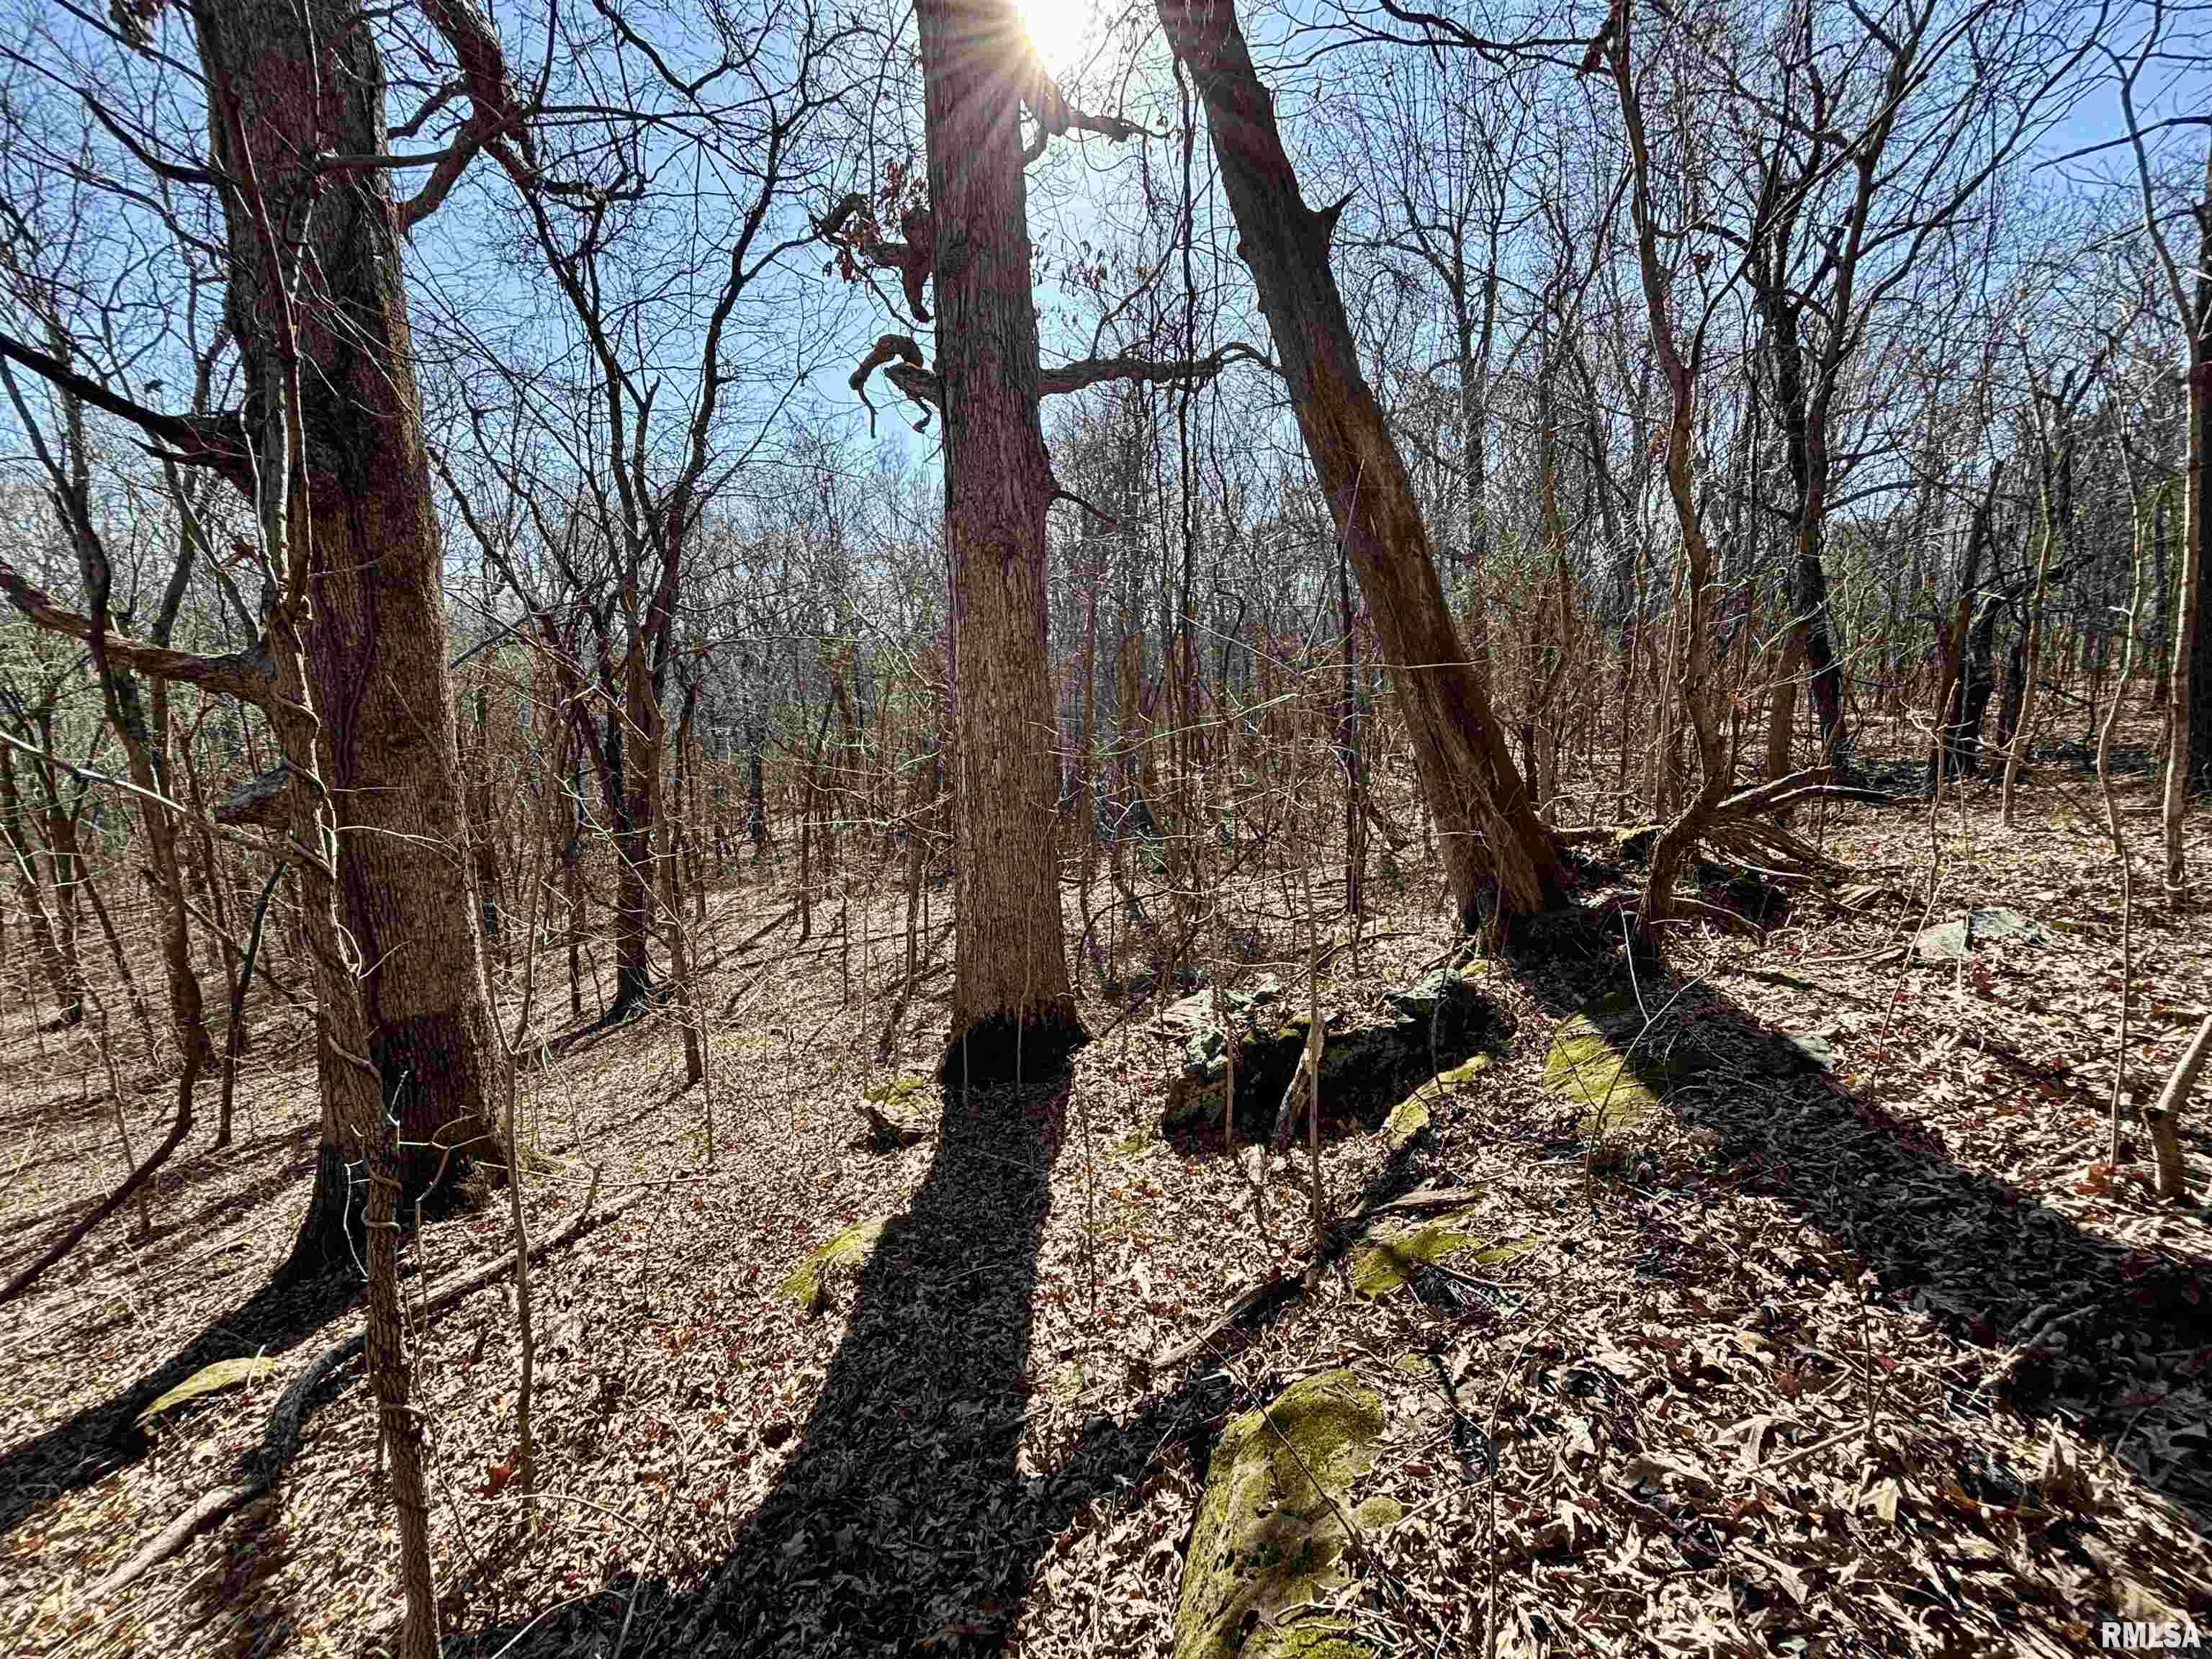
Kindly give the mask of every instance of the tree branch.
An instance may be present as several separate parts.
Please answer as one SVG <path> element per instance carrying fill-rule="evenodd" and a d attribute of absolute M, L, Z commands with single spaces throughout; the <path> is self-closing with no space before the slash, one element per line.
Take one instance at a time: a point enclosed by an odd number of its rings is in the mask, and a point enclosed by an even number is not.
<path fill-rule="evenodd" d="M 1151 384 L 1202 384 L 1213 379 L 1231 362 L 1249 360 L 1271 370 L 1276 368 L 1264 354 L 1241 342 L 1232 342 L 1202 359 L 1158 362 L 1127 356 L 1082 359 L 1040 373 L 1039 396 L 1066 395 L 1108 380 Z M 893 356 L 902 360 L 886 369 L 886 377 L 910 398 L 942 409 L 942 386 L 938 374 L 924 365 L 920 351 L 907 336 L 885 336 L 856 372 L 852 383 L 856 392 L 868 374 Z"/>
<path fill-rule="evenodd" d="M 247 651 L 220 656 L 206 656 L 151 644 L 112 632 L 103 632 L 103 643 L 110 659 L 157 679 L 191 684 L 264 707 L 273 689 L 268 655 L 260 642 Z M 0 590 L 26 617 L 40 627 L 89 644 L 95 630 L 90 618 L 61 606 L 46 592 L 25 580 L 4 557 L 0 557 Z"/>
<path fill-rule="evenodd" d="M 1118 117 L 1091 115 L 1069 103 L 1054 79 L 1039 62 L 1030 91 L 1024 100 L 1040 124 L 1038 131 L 1024 149 L 1024 164 L 1033 162 L 1043 154 L 1048 138 L 1073 131 L 1096 132 L 1118 143 L 1133 137 L 1164 137 L 1142 125 Z"/>
<path fill-rule="evenodd" d="M 835 243 L 851 224 L 850 239 L 843 243 L 874 267 L 898 271 L 908 308 L 917 322 L 933 320 L 924 296 L 924 286 L 931 276 L 934 251 L 934 223 L 927 208 L 910 207 L 901 212 L 901 229 L 907 240 L 895 243 L 882 238 L 869 198 L 856 191 L 846 195 L 815 225 L 817 236 Z"/>
<path fill-rule="evenodd" d="M 149 449 L 158 459 L 181 464 L 209 466 L 250 495 L 254 489 L 254 474 L 240 416 L 234 410 L 210 416 L 178 416 L 151 409 L 117 392 L 101 382 L 77 373 L 62 360 L 0 331 L 0 357 L 25 368 L 62 391 L 82 399 L 86 404 L 128 421 L 168 447 Z"/>
<path fill-rule="evenodd" d="M 927 428 L 929 406 L 940 402 L 936 376 L 925 367 L 921 350 L 911 337 L 902 335 L 883 335 L 848 379 L 848 386 L 869 410 L 871 438 L 874 437 L 876 407 L 867 396 L 866 384 L 876 369 L 890 364 L 884 374 L 903 394 L 925 409 L 922 419 L 914 424 L 918 432 Z"/>

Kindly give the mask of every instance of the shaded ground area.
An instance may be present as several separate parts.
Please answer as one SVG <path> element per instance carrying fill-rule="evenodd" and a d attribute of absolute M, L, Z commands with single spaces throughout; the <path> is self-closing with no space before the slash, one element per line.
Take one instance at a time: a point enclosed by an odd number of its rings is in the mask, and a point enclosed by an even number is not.
<path fill-rule="evenodd" d="M 956 1091 L 945 1103 L 942 1139 L 906 1212 L 890 1221 L 850 1288 L 849 1322 L 792 1455 L 685 1631 L 682 1646 L 750 1653 L 896 1653 L 1001 1635 L 1040 1544 L 1035 1473 L 1018 1468 L 1016 1455 L 1032 1389 L 1028 1353 L 1040 1234 L 1051 1201 L 1050 1169 L 1060 1144 L 1070 1079 L 1066 1073 L 1031 1089 Z"/>
<path fill-rule="evenodd" d="M 1806 1296 L 1848 1290 L 1896 1313 L 1922 1316 L 1948 1338 L 1952 1354 L 1936 1372 L 1892 1391 L 1896 1359 L 1873 1348 L 1834 1357 L 1845 1373 L 1856 1360 L 1865 1455 L 1875 1481 L 1910 1477 L 1927 1503 L 1998 1531 L 2008 1516 L 2037 1522 L 2013 1537 L 2049 1574 L 2009 1573 L 2004 1596 L 2063 1626 L 2083 1613 L 2062 1594 L 2077 1573 L 2100 1585 L 2100 1605 L 2124 1617 L 2212 1611 L 2212 1461 L 2204 1409 L 2212 1346 L 2212 1271 L 2201 1227 L 2177 1230 L 2187 1242 L 2125 1242 L 2096 1232 L 2013 1182 L 1955 1160 L 1940 1132 L 1897 1115 L 1810 1066 L 1776 1066 L 1781 1031 L 1706 984 L 1647 981 L 1638 989 L 1650 1017 L 1624 1045 L 1625 1075 L 1660 1100 L 1656 1133 L 1708 1132 L 1729 1185 L 1748 1198 L 1771 1200 L 1808 1228 L 1795 1238 L 1757 1240 L 1735 1265 L 1758 1301 L 1756 1329 L 1769 1346 L 1797 1330 Z M 2156 1497 L 2146 1505 L 2099 1503 L 2059 1459 L 1984 1454 L 1961 1462 L 1946 1437 L 1958 1422 L 2004 1417 L 2010 1429 L 2063 1426 L 2118 1455 L 2135 1439 Z M 1645 1273 L 1692 1279 L 1683 1227 L 1651 1218 Z M 1903 1593 L 1955 1640 L 1970 1640 L 1975 1627 L 1947 1607 L 1944 1573 Z M 1909 1556 L 1916 1528 L 1908 1518 L 1893 1540 Z"/>
<path fill-rule="evenodd" d="M 319 1333 L 355 1304 L 359 1285 L 334 1275 L 286 1289 L 265 1285 L 212 1322 L 165 1363 L 106 1400 L 0 1452 L 0 1534 L 12 1533 L 41 1507 L 72 1491 L 94 1485 L 145 1454 L 148 1440 L 137 1425 L 137 1415 L 161 1395 L 216 1361 L 252 1355 L 286 1356 L 313 1352 Z"/>
<path fill-rule="evenodd" d="M 1049 1388 L 1030 1357 L 1040 1235 L 1053 1201 L 1052 1168 L 1062 1144 L 1072 1075 L 1066 1068 L 1030 1086 L 950 1091 L 927 1174 L 904 1211 L 888 1218 L 858 1270 L 829 1277 L 826 1300 L 847 1322 L 805 1425 L 772 1424 L 762 1438 L 771 1448 L 796 1443 L 727 1554 L 703 1583 L 679 1592 L 663 1578 L 624 1581 L 565 1618 L 510 1622 L 471 1633 L 467 1650 L 546 1655 L 579 1651 L 627 1626 L 639 1651 L 800 1655 L 994 1651 L 1003 1645 L 1043 1549 L 1090 1499 L 1139 1479 L 1170 1438 L 1201 1461 L 1229 1393 L 1218 1378 L 1171 1390 L 1126 1422 L 1095 1418 L 1049 1469 L 1023 1452 L 1034 1400 Z"/>
<path fill-rule="evenodd" d="M 2007 836 L 1975 797 L 1929 893 L 1925 811 L 1838 810 L 1823 845 L 1886 897 L 1801 896 L 1765 942 L 1684 930 L 1671 983 L 1644 980 L 1626 1076 L 1656 1097 L 1643 1121 L 1607 1124 L 1619 1155 L 1595 1160 L 1543 1076 L 1563 1026 L 1622 971 L 1607 929 L 1587 927 L 1537 962 L 1483 969 L 1504 1038 L 1491 1065 L 1423 1091 L 1428 1130 L 1410 1141 L 1356 1132 L 1323 1143 L 1320 1176 L 1332 1219 L 1425 1187 L 1456 1193 L 1450 1226 L 1485 1245 L 1363 1294 L 1340 1226 L 1312 1282 L 1307 1157 L 1183 1156 L 1157 1131 L 1180 1046 L 1144 1035 L 1160 1002 L 1124 1006 L 1084 981 L 1094 1042 L 1049 1084 L 951 1102 L 932 1139 L 870 1151 L 857 1108 L 942 1031 L 941 975 L 906 1013 L 891 1065 L 869 1060 L 903 970 L 892 902 L 842 941 L 791 955 L 743 1023 L 714 1030 L 714 1093 L 681 1088 L 681 1043 L 666 1010 L 593 1037 L 527 1079 L 534 1226 L 566 1214 L 596 1164 L 635 1206 L 538 1277 L 538 1527 L 528 1530 L 513 1476 L 516 1340 L 501 1293 L 473 1297 L 418 1336 L 450 1654 L 1169 1654 L 1184 1549 L 1219 1425 L 1323 1368 L 1349 1370 L 1385 1414 L 1374 1469 L 1352 1497 L 1391 1498 L 1339 1614 L 1380 1653 L 1566 1652 L 2070 1655 L 2094 1649 L 2099 1620 L 2211 1610 L 2206 1215 L 2160 1206 L 2100 1162 L 2116 1032 L 2118 913 L 2099 824 L 2057 789 L 2032 832 Z M 368 1411 L 357 1378 L 342 1379 L 276 1495 L 205 1535 L 111 1607 L 72 1600 L 230 1468 L 258 1430 L 267 1390 L 192 1403 L 134 1440 L 127 1420 L 203 1357 L 307 1352 L 322 1333 L 253 1295 L 305 1190 L 283 1136 L 245 1155 L 181 1166 L 150 1248 L 103 1231 L 87 1264 L 0 1316 L 10 1354 L 0 1649 L 46 1656 L 368 1653 L 389 1635 L 393 1568 Z M 2212 963 L 2197 931 L 2138 906 L 2127 1089 L 2154 1088 Z M 1450 946 L 1412 884 L 1322 986 L 1323 1004 L 1368 1018 Z M 1902 949 L 1919 926 L 2002 903 L 2044 927 L 1937 964 Z M 875 1247 L 805 1318 L 779 1290 L 798 1261 L 879 1217 Z M 495 1206 L 426 1228 L 428 1271 L 442 1275 L 505 1248 Z M 114 1171 L 88 1116 L 75 1187 L 41 1188 L 23 1213 L 59 1218 Z M 1304 927 L 1259 931 L 1248 972 L 1297 977 Z M 1819 1039 L 1836 1069 L 1776 1069 L 1777 1033 Z M 769 887 L 732 907 L 738 936 L 775 915 L 783 896 Z M 2212 1164 L 2202 1109 L 2186 1127 L 2192 1168 Z M 708 989 L 711 1006 L 757 981 L 757 961 Z"/>

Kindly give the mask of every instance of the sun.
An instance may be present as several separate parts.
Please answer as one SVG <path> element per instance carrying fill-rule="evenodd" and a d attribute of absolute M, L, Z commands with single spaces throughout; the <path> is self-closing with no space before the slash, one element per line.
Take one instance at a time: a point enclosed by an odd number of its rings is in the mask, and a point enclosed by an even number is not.
<path fill-rule="evenodd" d="M 1026 33 L 1048 69 L 1056 76 L 1066 73 L 1078 64 L 1091 43 L 1097 15 L 1091 0 L 1015 0 L 1016 8 Z"/>

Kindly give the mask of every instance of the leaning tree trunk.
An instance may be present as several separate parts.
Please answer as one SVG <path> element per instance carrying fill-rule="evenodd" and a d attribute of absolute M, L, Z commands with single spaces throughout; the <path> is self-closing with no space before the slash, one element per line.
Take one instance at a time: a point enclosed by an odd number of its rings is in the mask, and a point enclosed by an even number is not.
<path fill-rule="evenodd" d="M 948 520 L 952 555 L 958 822 L 955 986 L 945 1072 L 948 1080 L 978 1080 L 1030 1071 L 1084 1038 L 1066 969 L 1056 832 L 1058 779 L 1047 644 L 1045 516 L 1054 489 L 1037 409 L 1039 368 L 1018 112 L 1027 53 L 1005 0 L 921 0 L 918 6 L 933 232 L 938 372 L 942 379 Z"/>
<path fill-rule="evenodd" d="M 1565 878 L 1553 842 L 1536 815 L 1503 732 L 1466 658 L 1446 605 L 1416 497 L 1384 415 L 1367 383 L 1328 256 L 1339 207 L 1313 212 L 1304 205 L 1266 91 L 1255 70 L 1231 0 L 1158 0 L 1158 15 L 1177 58 L 1191 74 L 1204 100 L 1225 188 L 1308 451 L 1358 580 L 1403 709 L 1426 799 L 1442 838 L 1447 873 L 1462 925 L 1472 928 L 1493 899 L 1508 915 L 1541 910 L 1559 902 Z"/>
<path fill-rule="evenodd" d="M 399 1118 L 403 1197 L 411 1199 L 490 1138 L 501 1060 L 489 1010 L 459 767 L 439 538 L 422 427 L 393 206 L 385 169 L 324 170 L 314 157 L 385 152 L 384 74 L 374 35 L 356 0 L 208 0 L 199 45 L 211 82 L 234 88 L 243 143 L 258 172 L 267 222 L 303 240 L 297 326 L 313 554 L 313 627 L 307 641 L 322 767 L 337 817 L 342 918 L 362 965 L 362 996 L 386 1109 Z M 253 214 L 234 196 L 228 204 L 228 318 L 251 386 L 270 385 L 269 319 L 283 307 Z M 289 1267 L 298 1272 L 350 1260 L 343 1127 L 336 1114 L 343 1062 L 324 1045 L 323 1133 L 314 1195 Z M 244 161 L 217 123 L 214 153 L 234 173 Z"/>

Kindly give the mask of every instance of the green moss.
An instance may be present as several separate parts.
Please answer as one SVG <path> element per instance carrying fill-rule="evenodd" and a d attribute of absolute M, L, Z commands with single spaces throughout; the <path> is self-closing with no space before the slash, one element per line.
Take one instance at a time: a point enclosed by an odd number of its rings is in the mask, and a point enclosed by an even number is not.
<path fill-rule="evenodd" d="M 1431 1114 L 1419 1095 L 1416 1094 L 1401 1102 L 1391 1112 L 1384 1125 L 1385 1143 L 1394 1152 L 1404 1146 L 1430 1127 Z"/>
<path fill-rule="evenodd" d="M 1395 1499 L 1385 1495 L 1377 1494 L 1364 1500 L 1354 1508 L 1353 1516 L 1356 1523 L 1363 1534 L 1371 1534 L 1387 1532 L 1396 1526 L 1405 1515 L 1404 1507 Z"/>
<path fill-rule="evenodd" d="M 1346 1633 L 1344 1626 L 1319 1619 L 1266 1632 L 1261 1638 L 1264 1645 L 1247 1644 L 1238 1651 L 1247 1656 L 1264 1653 L 1286 1659 L 1374 1659 L 1376 1650 L 1368 1643 Z"/>
<path fill-rule="evenodd" d="M 1471 1085 L 1477 1076 L 1492 1065 L 1492 1056 L 1487 1054 L 1478 1054 L 1462 1064 L 1438 1074 L 1438 1081 L 1451 1089 Z"/>
<path fill-rule="evenodd" d="M 927 1079 L 913 1074 L 900 1073 L 868 1086 L 863 1091 L 863 1097 L 871 1102 L 884 1105 L 902 1105 L 915 1102 L 928 1094 L 932 1087 Z"/>
<path fill-rule="evenodd" d="M 809 1255 L 780 1283 L 779 1292 L 804 1310 L 813 1310 L 820 1299 L 823 1271 L 839 1266 L 857 1266 L 866 1260 L 890 1218 L 886 1215 L 862 1222 L 842 1231 Z"/>
<path fill-rule="evenodd" d="M 1508 1239 L 1489 1243 L 1458 1227 L 1470 1212 L 1459 1212 L 1410 1229 L 1373 1238 L 1353 1248 L 1353 1288 L 1357 1294 L 1377 1299 L 1405 1285 L 1420 1267 L 1474 1250 L 1470 1266 L 1487 1267 L 1504 1265 L 1535 1248 L 1537 1240 Z"/>
<path fill-rule="evenodd" d="M 140 1413 L 137 1421 L 141 1425 L 180 1404 L 234 1387 L 258 1382 L 276 1373 L 277 1360 L 259 1356 L 227 1358 L 202 1368 L 179 1384 L 161 1395 Z"/>
<path fill-rule="evenodd" d="M 1652 1052 L 1634 1047 L 1645 1023 L 1633 993 L 1617 990 L 1591 1001 L 1559 1028 L 1545 1061 L 1544 1085 L 1550 1092 L 1582 1107 L 1577 1130 L 1586 1138 L 1637 1127 L 1650 1115 L 1660 1102 L 1650 1084 L 1656 1079 L 1663 1086 L 1665 1068 Z"/>
<path fill-rule="evenodd" d="M 1116 1151 L 1127 1155 L 1139 1154 L 1160 1138 L 1149 1129 L 1139 1128 L 1121 1138 L 1113 1143 Z"/>
<path fill-rule="evenodd" d="M 1175 1659 L 1366 1659 L 1371 1650 L 1348 1634 L 1341 1622 L 1308 1612 L 1288 1612 L 1344 1584 L 1347 1539 L 1341 1499 L 1352 1481 L 1370 1470 L 1384 1419 L 1380 1399 L 1341 1368 L 1302 1380 L 1263 1409 L 1242 1414 L 1227 1424 L 1214 1454 L 1186 1560 L 1176 1624 Z M 1358 1524 L 1394 1524 L 1395 1504 L 1388 1510 L 1363 1507 Z"/>

